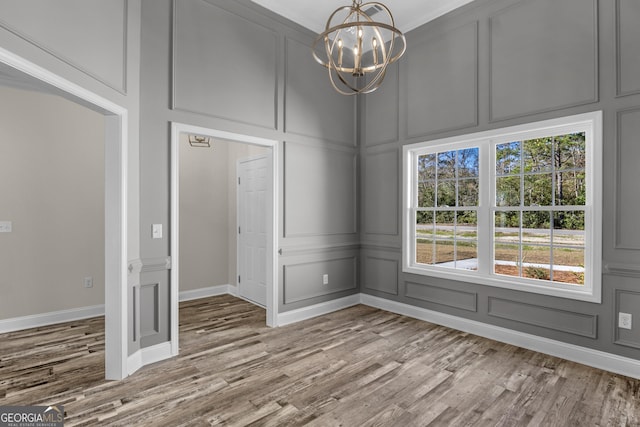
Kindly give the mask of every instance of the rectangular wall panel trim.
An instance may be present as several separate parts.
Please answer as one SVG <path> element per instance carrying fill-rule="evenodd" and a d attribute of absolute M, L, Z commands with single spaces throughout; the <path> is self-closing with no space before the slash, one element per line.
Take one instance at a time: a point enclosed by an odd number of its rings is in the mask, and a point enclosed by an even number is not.
<path fill-rule="evenodd" d="M 616 23 L 615 21 L 616 34 L 616 97 L 623 97 L 640 93 L 640 86 L 627 89 L 623 89 L 624 83 L 624 73 L 622 61 L 624 53 L 622 49 L 622 41 L 623 37 L 622 30 L 622 19 L 624 15 L 623 9 L 621 4 L 623 0 L 616 0 L 615 6 L 616 10 Z M 634 27 L 638 23 L 634 22 Z"/>
<path fill-rule="evenodd" d="M 364 283 L 364 288 L 371 290 L 397 296 L 398 294 L 399 282 L 398 278 L 399 266 L 399 261 L 395 259 L 386 258 L 367 255 L 364 259 L 365 260 Z M 379 268 L 383 268 L 381 264 L 387 264 L 385 269 L 388 269 L 387 275 L 382 271 L 372 269 L 370 263 L 377 263 Z M 371 282 L 379 283 L 381 281 L 380 286 L 373 287 Z M 375 276 L 370 275 L 372 270 Z"/>
<path fill-rule="evenodd" d="M 623 207 L 622 202 L 637 203 L 638 198 L 624 195 L 622 190 L 625 185 L 635 188 L 637 180 L 636 177 L 623 176 L 623 173 L 640 175 L 637 168 L 637 161 L 634 156 L 624 152 L 625 132 L 623 128 L 623 120 L 625 116 L 634 115 L 636 116 L 632 123 L 635 124 L 640 121 L 640 106 L 628 109 L 617 111 L 616 124 L 616 139 L 615 190 L 614 194 L 615 200 L 614 204 L 615 208 L 615 248 L 619 249 L 640 250 L 640 238 L 635 241 L 629 240 L 640 235 L 636 233 L 637 228 L 635 222 L 640 212 L 640 207 L 636 206 L 633 214 L 631 206 Z M 634 131 L 633 134 L 628 136 L 632 143 L 639 146 L 633 154 L 640 153 L 640 144 L 637 140 L 637 136 Z M 626 218 L 632 218 L 633 223 L 623 224 L 623 213 L 626 213 Z M 629 170 L 623 170 L 626 162 L 628 162 Z"/>
<path fill-rule="evenodd" d="M 405 296 L 408 298 L 419 300 L 435 304 L 464 310 L 472 312 L 477 312 L 477 293 L 461 291 L 430 285 L 411 282 L 405 282 Z"/>
<path fill-rule="evenodd" d="M 273 69 L 263 69 L 258 71 L 263 74 L 270 72 L 272 76 L 272 99 L 269 108 L 271 109 L 268 119 L 257 121 L 245 120 L 242 114 L 235 115 L 219 113 L 196 108 L 183 104 L 180 91 L 180 82 L 178 74 L 179 52 L 178 53 L 179 37 L 178 6 L 185 3 L 179 2 L 174 0 L 173 5 L 171 51 L 171 106 L 172 110 L 191 114 L 195 114 L 218 119 L 228 120 L 236 123 L 254 126 L 260 128 L 271 130 L 277 130 L 278 117 L 279 65 L 280 38 L 276 31 L 250 19 L 234 12 L 219 5 L 215 5 L 205 1 L 198 2 L 213 8 L 216 8 L 260 29 L 271 36 L 272 40 L 272 49 L 271 56 L 273 59 Z"/>
<path fill-rule="evenodd" d="M 357 289 L 357 276 L 358 270 L 357 265 L 358 257 L 354 255 L 353 256 L 339 257 L 314 261 L 294 263 L 290 263 L 283 266 L 282 271 L 283 295 L 282 300 L 284 304 L 289 304 L 313 299 L 314 298 Z M 340 287 L 317 290 L 311 290 L 297 296 L 290 296 L 292 292 L 287 292 L 288 286 L 294 286 L 299 287 L 305 285 L 298 280 L 294 281 L 290 278 L 292 269 L 302 268 L 311 268 L 315 266 L 339 263 L 341 261 L 347 261 L 351 271 L 348 277 L 341 277 L 343 283 Z M 314 279 L 321 279 L 321 275 L 317 275 Z M 321 270 L 328 272 L 329 268 L 327 267 Z M 329 280 L 337 280 L 330 275 Z"/>
<path fill-rule="evenodd" d="M 557 309 L 493 297 L 488 297 L 488 315 L 508 320 L 548 329 L 595 339 L 597 338 L 597 315 L 592 315 Z M 573 327 L 568 324 L 574 323 Z"/>
<path fill-rule="evenodd" d="M 618 326 L 618 313 L 629 311 L 621 306 L 621 302 L 626 294 L 626 298 L 633 298 L 640 301 L 640 292 L 636 291 L 621 289 L 615 289 L 615 310 L 613 314 L 614 338 L 614 344 L 632 348 L 640 349 L 640 339 L 634 340 L 630 339 L 629 335 L 633 334 L 633 330 L 638 328 L 638 322 L 640 322 L 640 309 L 637 313 L 633 313 L 632 324 L 633 329 L 629 331 L 620 329 Z"/>
<path fill-rule="evenodd" d="M 509 109 L 507 113 L 496 113 L 496 87 L 494 83 L 496 72 L 494 61 L 496 57 L 496 48 L 493 40 L 497 26 L 496 21 L 501 16 L 522 7 L 537 5 L 537 1 L 519 1 L 498 11 L 489 18 L 489 124 L 505 120 L 523 117 L 585 105 L 598 102 L 599 98 L 599 49 L 598 0 L 579 0 L 578 4 L 584 7 L 589 7 L 592 15 L 592 21 L 581 23 L 580 28 L 585 28 L 590 25 L 593 33 L 591 38 L 593 62 L 589 65 L 593 73 L 589 96 L 566 102 L 559 101 L 556 105 L 525 108 L 521 111 L 512 112 L 513 108 Z M 555 2 L 551 4 L 563 6 L 565 2 Z M 521 86 L 525 83 L 519 78 L 516 83 Z M 566 77 L 570 79 L 577 80 L 573 77 Z M 514 97 L 521 96 L 514 93 Z"/>
<path fill-rule="evenodd" d="M 120 77 L 120 81 L 110 81 L 105 77 L 100 75 L 100 70 L 92 70 L 65 55 L 53 48 L 47 45 L 48 40 L 37 40 L 30 35 L 14 27 L 0 18 L 0 26 L 20 38 L 45 52 L 55 58 L 121 94 L 127 95 L 127 54 L 128 32 L 128 0 L 122 0 L 122 10 L 123 18 L 121 31 L 123 36 L 123 43 L 121 55 L 122 67 L 122 73 Z"/>

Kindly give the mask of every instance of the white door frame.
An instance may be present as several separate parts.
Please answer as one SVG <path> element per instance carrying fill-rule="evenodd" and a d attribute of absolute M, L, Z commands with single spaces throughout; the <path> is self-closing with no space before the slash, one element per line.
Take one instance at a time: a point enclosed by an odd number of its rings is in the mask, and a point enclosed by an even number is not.
<path fill-rule="evenodd" d="M 127 357 L 128 353 L 127 328 L 128 323 L 127 302 L 127 191 L 128 110 L 41 67 L 0 47 L 0 62 L 39 80 L 44 83 L 53 86 L 74 97 L 81 99 L 97 108 L 105 117 L 105 306 L 105 379 L 122 379 L 128 375 Z"/>
<path fill-rule="evenodd" d="M 269 160 L 269 155 L 260 154 L 261 155 L 238 159 L 236 162 L 236 178 L 240 180 L 240 164 L 263 159 Z M 236 233 L 236 267 L 237 275 L 241 276 L 240 262 L 241 260 L 241 247 L 240 243 L 241 237 L 241 233 Z M 241 201 L 240 186 L 236 186 L 236 221 L 238 226 L 240 226 L 241 218 Z M 243 285 L 242 286 L 242 280 L 238 285 L 238 295 L 244 299 L 240 292 Z M 253 303 L 259 305 L 256 301 L 248 300 Z M 275 174 L 272 170 L 270 174 L 275 175 Z M 269 293 L 267 289 L 267 294 Z"/>
<path fill-rule="evenodd" d="M 171 229 L 170 233 L 171 245 L 171 272 L 170 276 L 171 284 L 170 298 L 171 310 L 171 349 L 173 357 L 178 354 L 179 312 L 179 208 L 179 149 L 180 135 L 189 133 L 243 143 L 247 143 L 271 148 L 271 161 L 272 175 L 271 179 L 272 197 L 269 202 L 272 206 L 272 231 L 267 245 L 268 257 L 273 261 L 267 264 L 267 295 L 266 322 L 268 326 L 277 327 L 278 275 L 278 259 L 277 255 L 278 235 L 278 175 L 279 144 L 277 140 L 273 140 L 185 124 L 172 121 L 171 126 Z"/>

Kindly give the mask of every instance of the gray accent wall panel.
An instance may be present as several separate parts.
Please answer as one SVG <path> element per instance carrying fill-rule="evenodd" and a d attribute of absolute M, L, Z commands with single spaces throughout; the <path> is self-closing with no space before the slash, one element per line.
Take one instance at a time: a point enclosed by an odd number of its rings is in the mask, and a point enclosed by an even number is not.
<path fill-rule="evenodd" d="M 640 25 L 637 24 L 640 20 L 640 3 L 636 0 L 616 0 L 617 26 L 617 95 L 622 96 L 640 92 Z"/>
<path fill-rule="evenodd" d="M 310 46 L 294 39 L 286 38 L 285 43 L 286 70 L 285 77 L 285 132 L 305 136 L 352 146 L 356 146 L 355 133 L 355 97 L 344 96 L 337 93 L 330 85 L 327 70 L 315 61 L 312 56 Z"/>
<path fill-rule="evenodd" d="M 128 34 L 127 29 L 127 0 L 102 1 L 98 0 L 60 0 L 52 1 L 44 0 L 14 1 L 2 0 L 0 4 L 0 25 L 8 30 L 60 60 L 112 88 L 120 92 L 126 92 L 126 47 Z"/>
<path fill-rule="evenodd" d="M 284 204 L 285 208 L 284 227 L 285 237 L 320 236 L 343 234 L 352 234 L 356 232 L 356 159 L 354 150 L 307 145 L 287 142 L 284 145 Z"/>
<path fill-rule="evenodd" d="M 400 174 L 399 149 L 393 146 L 393 149 L 379 152 L 365 154 L 365 167 L 367 171 L 367 180 L 363 185 L 365 189 L 364 200 L 364 233 L 396 236 L 399 232 L 400 227 L 399 208 L 400 204 L 399 179 Z"/>
<path fill-rule="evenodd" d="M 201 0 L 174 2 L 173 78 L 173 109 L 222 118 L 272 129 L 276 128 L 278 36 L 276 32 L 224 9 Z"/>
<path fill-rule="evenodd" d="M 406 93 L 406 132 L 409 138 L 451 130 L 477 126 L 478 107 L 478 38 L 478 22 L 473 22 L 434 37 L 411 42 L 409 38 L 410 54 L 406 60 L 406 79 L 403 79 Z"/>
<path fill-rule="evenodd" d="M 615 328 L 615 343 L 624 346 L 640 349 L 640 329 L 638 325 L 640 322 L 640 291 L 636 291 L 617 289 L 615 293 L 615 302 L 616 306 L 614 322 Z M 620 312 L 628 313 L 632 315 L 632 330 L 618 328 L 617 325 L 618 320 L 616 315 Z"/>
<path fill-rule="evenodd" d="M 308 262 L 290 263 L 283 267 L 283 304 L 289 304 L 335 293 L 357 289 L 357 255 Z M 328 285 L 323 284 L 323 274 L 328 274 Z"/>
<path fill-rule="evenodd" d="M 405 296 L 409 298 L 415 299 L 431 303 L 455 308 L 473 312 L 477 311 L 477 295 L 472 292 L 461 291 L 442 287 L 412 282 L 406 282 L 405 287 Z"/>
<path fill-rule="evenodd" d="M 491 120 L 499 120 L 594 102 L 598 101 L 598 41 L 597 0 L 528 0 L 518 2 L 492 16 L 490 20 L 490 84 Z"/>
<path fill-rule="evenodd" d="M 583 336 L 590 338 L 597 338 L 597 315 L 586 314 L 540 306 L 526 303 L 493 297 L 489 297 L 488 304 L 488 315 L 519 322 L 566 333 Z"/>
<path fill-rule="evenodd" d="M 389 259 L 376 256 L 366 255 L 364 258 L 364 279 L 363 286 L 368 289 L 382 292 L 393 295 L 398 295 L 398 291 L 399 283 L 398 279 L 399 271 L 399 261 L 396 259 Z"/>
<path fill-rule="evenodd" d="M 617 145 L 617 167 L 616 176 L 617 180 L 616 197 L 616 247 L 627 249 L 640 249 L 640 227 L 638 227 L 638 218 L 640 218 L 640 198 L 637 194 L 638 183 L 640 182 L 640 170 L 638 164 L 640 157 L 640 108 L 632 109 L 618 112 L 617 129 L 618 138 Z"/>
<path fill-rule="evenodd" d="M 364 101 L 365 121 L 368 125 L 363 129 L 364 139 L 364 144 L 370 146 L 397 141 L 399 137 L 398 110 L 399 110 L 399 63 L 395 62 L 388 67 L 382 86 L 373 93 L 365 95 Z"/>
<path fill-rule="evenodd" d="M 159 299 L 159 283 L 153 283 L 140 286 L 140 311 L 141 315 L 140 322 L 140 331 L 141 337 L 145 337 L 159 333 L 159 309 L 158 305 Z"/>

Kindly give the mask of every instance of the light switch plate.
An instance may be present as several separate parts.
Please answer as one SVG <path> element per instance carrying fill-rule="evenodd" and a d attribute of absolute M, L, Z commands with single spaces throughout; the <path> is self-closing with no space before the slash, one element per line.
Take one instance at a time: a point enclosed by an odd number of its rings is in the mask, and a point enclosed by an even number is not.
<path fill-rule="evenodd" d="M 152 238 L 155 239 L 162 239 L 163 232 L 162 229 L 162 224 L 153 224 L 152 227 Z"/>
<path fill-rule="evenodd" d="M 12 222 L 10 221 L 0 221 L 0 233 L 8 233 L 12 232 Z"/>

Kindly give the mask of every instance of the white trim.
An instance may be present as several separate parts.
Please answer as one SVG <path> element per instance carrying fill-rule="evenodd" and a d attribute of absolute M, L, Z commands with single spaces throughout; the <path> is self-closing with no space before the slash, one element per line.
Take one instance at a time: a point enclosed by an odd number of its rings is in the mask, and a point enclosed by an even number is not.
<path fill-rule="evenodd" d="M 127 376 L 128 335 L 127 330 L 127 248 L 128 234 L 127 230 L 128 144 L 128 113 L 127 109 L 108 100 L 27 60 L 0 47 L 0 62 L 43 82 L 55 87 L 72 96 L 80 99 L 111 115 L 105 115 L 105 281 L 105 358 L 105 375 L 107 379 L 121 379 Z"/>
<path fill-rule="evenodd" d="M 143 366 L 158 362 L 172 357 L 171 344 L 170 342 L 166 342 L 140 349 L 128 357 L 127 364 L 129 370 L 128 374 L 130 375 L 134 373 Z"/>
<path fill-rule="evenodd" d="M 105 305 L 92 306 L 44 313 L 11 318 L 0 320 L 0 333 L 5 333 L 45 326 L 102 316 L 105 314 Z"/>
<path fill-rule="evenodd" d="M 278 186 L 279 162 L 279 141 L 229 132 L 175 122 L 171 122 L 171 198 L 170 202 L 171 224 L 171 240 L 170 253 L 172 266 L 170 274 L 171 287 L 170 293 L 171 343 L 171 355 L 176 356 L 179 350 L 179 191 L 179 167 L 180 163 L 179 150 L 180 134 L 189 133 L 208 136 L 225 140 L 252 144 L 271 148 L 271 176 L 272 196 L 268 202 L 272 225 L 272 231 L 268 238 L 268 257 L 273 261 L 267 264 L 267 295 L 266 322 L 268 326 L 278 326 L 278 259 L 277 255 L 278 245 L 279 190 Z M 237 289 L 229 287 L 230 293 L 236 295 Z"/>
<path fill-rule="evenodd" d="M 213 286 L 191 290 L 183 291 L 179 292 L 179 301 L 181 302 L 194 300 L 204 298 L 228 294 L 235 296 L 236 292 L 230 288 L 236 288 L 228 284 L 225 285 L 221 285 Z"/>
<path fill-rule="evenodd" d="M 310 306 L 297 309 L 278 314 L 278 326 L 284 326 L 333 312 L 357 305 L 361 303 L 361 294 L 355 294 L 346 297 L 317 304 Z"/>
<path fill-rule="evenodd" d="M 600 303 L 602 299 L 602 156 L 603 134 L 602 125 L 603 115 L 602 110 L 474 133 L 405 145 L 403 149 L 403 219 L 402 270 L 407 273 L 444 278 L 564 298 Z M 507 277 L 494 274 L 490 268 L 493 257 L 493 231 L 494 223 L 491 216 L 495 209 L 495 143 L 515 141 L 574 132 L 585 131 L 586 141 L 587 203 L 584 207 L 585 217 L 585 284 L 581 286 L 511 276 Z M 477 228 L 478 269 L 473 271 L 449 268 L 437 265 L 425 265 L 416 263 L 416 226 L 413 213 L 419 209 L 416 198 L 417 178 L 417 156 L 424 153 L 435 153 L 439 150 L 458 150 L 473 146 L 479 148 L 480 173 L 479 178 L 481 192 L 478 207 L 474 207 L 478 214 Z M 524 210 L 521 206 L 512 210 Z"/>
<path fill-rule="evenodd" d="M 361 293 L 361 304 L 403 315 L 491 339 L 586 365 L 608 371 L 635 378 L 640 379 L 640 360 L 628 358 L 605 352 L 533 335 L 446 314 Z"/>

